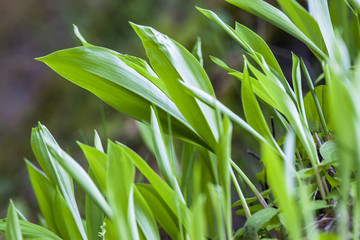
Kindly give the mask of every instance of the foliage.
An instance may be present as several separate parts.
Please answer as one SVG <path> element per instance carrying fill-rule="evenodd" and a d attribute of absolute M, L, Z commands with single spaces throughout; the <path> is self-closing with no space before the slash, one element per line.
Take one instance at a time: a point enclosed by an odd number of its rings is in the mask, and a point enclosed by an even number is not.
<path fill-rule="evenodd" d="M 99 137 L 95 132 L 94 147 L 79 143 L 90 166 L 86 171 L 72 157 L 62 150 L 45 126 L 40 125 L 32 130 L 31 145 L 42 171 L 27 161 L 30 178 L 44 218 L 43 226 L 35 226 L 17 214 L 15 206 L 11 202 L 7 218 L 0 222 L 0 230 L 10 239 L 33 239 L 35 231 L 38 239 L 159 239 L 165 235 L 160 229 L 173 239 L 263 239 L 267 238 L 290 239 L 357 239 L 359 235 L 360 207 L 360 177 L 357 173 L 360 169 L 359 130 L 360 112 L 358 108 L 360 63 L 357 56 L 359 31 L 358 6 L 355 1 L 323 0 L 308 0 L 308 11 L 295 0 L 278 0 L 279 9 L 262 0 L 227 0 L 232 4 L 268 21 L 305 43 L 321 63 L 326 85 L 314 86 L 303 60 L 293 54 L 292 80 L 288 81 L 270 48 L 256 33 L 239 23 L 233 28 L 226 24 L 210 10 L 198 9 L 207 17 L 216 23 L 236 41 L 245 52 L 243 72 L 233 69 L 217 58 L 213 58 L 214 62 L 242 81 L 242 101 L 246 122 L 216 99 L 210 80 L 202 66 L 201 43 L 196 44 L 192 54 L 177 42 L 150 27 L 131 24 L 143 44 L 150 62 L 90 44 L 83 38 L 75 26 L 75 33 L 84 45 L 59 51 L 38 59 L 68 80 L 93 93 L 109 105 L 142 123 L 144 137 L 156 158 L 160 174 L 135 152 L 121 143 L 108 141 L 105 152 Z M 262 146 L 261 160 L 264 166 L 262 183 L 270 188 L 261 193 L 231 157 L 232 124 L 238 125 L 255 137 Z M 269 108 L 286 133 L 280 140 L 275 139 L 259 104 Z M 248 219 L 241 229 L 233 229 L 232 207 L 242 206 L 238 213 Z M 75 194 L 73 182 L 85 192 L 85 219 L 83 219 Z M 307 81 L 310 91 L 303 97 L 302 74 Z M 247 184 L 255 198 L 249 198 L 239 178 Z M 181 152 L 172 138 L 180 138 Z M 136 172 L 144 177 L 148 181 L 137 181 Z M 233 189 L 240 200 L 233 203 Z"/>

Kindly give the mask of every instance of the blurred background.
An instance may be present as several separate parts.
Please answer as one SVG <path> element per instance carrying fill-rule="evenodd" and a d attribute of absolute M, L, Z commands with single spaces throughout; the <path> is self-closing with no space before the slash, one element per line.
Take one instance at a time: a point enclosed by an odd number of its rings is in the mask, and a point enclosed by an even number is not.
<path fill-rule="evenodd" d="M 63 79 L 42 63 L 38 62 L 33 58 L 46 55 L 54 51 L 80 45 L 79 41 L 74 37 L 72 24 L 76 24 L 87 41 L 93 44 L 110 48 L 120 52 L 146 58 L 141 42 L 129 25 L 128 21 L 151 26 L 166 34 L 191 50 L 198 36 L 202 39 L 203 47 L 204 65 L 212 81 L 218 98 L 237 113 L 242 114 L 239 82 L 210 61 L 209 55 L 216 56 L 235 68 L 242 69 L 242 51 L 222 30 L 196 10 L 195 5 L 213 10 L 227 23 L 234 27 L 234 21 L 238 21 L 254 30 L 268 42 L 284 68 L 284 72 L 289 76 L 291 69 L 291 58 L 290 49 L 300 56 L 311 60 L 311 56 L 304 46 L 286 34 L 266 23 L 221 0 L 63 0 L 59 1 L 29 0 L 0 0 L 0 178 L 0 217 L 5 217 L 9 198 L 13 199 L 16 205 L 27 217 L 36 222 L 38 209 L 23 158 L 35 163 L 30 144 L 31 129 L 39 121 L 49 129 L 62 147 L 76 159 L 82 162 L 83 156 L 75 140 L 92 144 L 94 129 L 98 131 L 103 141 L 108 137 L 126 144 L 142 155 L 147 153 L 133 121 L 104 104 L 93 95 Z M 234 158 L 246 169 L 260 163 L 246 153 L 247 149 L 257 153 L 258 147 L 249 136 L 240 129 L 235 128 L 234 149 Z"/>

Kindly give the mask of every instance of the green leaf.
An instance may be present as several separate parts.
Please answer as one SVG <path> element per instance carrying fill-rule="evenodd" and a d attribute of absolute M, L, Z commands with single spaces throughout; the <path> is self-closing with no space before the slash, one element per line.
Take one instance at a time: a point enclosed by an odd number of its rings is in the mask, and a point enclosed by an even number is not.
<path fill-rule="evenodd" d="M 255 56 L 255 53 L 261 54 L 265 60 L 279 75 L 284 76 L 280 67 L 277 61 L 272 52 L 264 40 L 258 35 L 254 32 L 248 28 L 236 22 L 235 30 L 225 23 L 212 11 L 200 8 L 196 8 L 207 17 L 214 22 L 233 38 L 243 49 L 244 51 L 253 56 Z"/>
<path fill-rule="evenodd" d="M 112 210 L 99 190 L 95 184 L 83 168 L 69 155 L 65 152 L 57 145 L 53 145 L 50 141 L 47 146 L 48 146 L 49 150 L 54 158 L 74 179 L 84 190 L 94 201 L 104 212 L 107 216 L 111 218 L 112 214 Z"/>
<path fill-rule="evenodd" d="M 252 88 L 252 84 L 250 80 L 247 64 L 245 62 L 243 77 L 242 88 L 241 92 L 242 96 L 242 100 L 245 116 L 248 123 L 260 134 L 270 142 L 273 140 L 272 134 L 267 124 L 263 114 L 257 101 Z"/>
<path fill-rule="evenodd" d="M 146 184 L 136 184 L 136 187 L 149 206 L 152 211 L 152 213 L 160 225 L 169 235 L 173 239 L 178 239 L 180 230 L 179 229 L 176 215 L 174 213 L 168 206 L 164 201 L 163 197 L 160 196 L 152 185 Z"/>
<path fill-rule="evenodd" d="M 251 134 L 258 140 L 261 142 L 265 142 L 266 141 L 262 136 L 261 134 L 260 134 L 246 122 L 234 113 L 224 105 L 215 98 L 200 89 L 192 87 L 192 86 L 186 84 L 182 84 L 186 87 L 190 94 L 197 97 L 197 98 L 215 109 L 217 109 L 221 112 L 226 115 L 233 121 Z"/>
<path fill-rule="evenodd" d="M 198 37 L 196 42 L 192 50 L 192 53 L 194 56 L 199 62 L 202 67 L 203 67 L 203 59 L 201 45 L 202 45 L 201 43 L 201 39 L 202 38 Z"/>
<path fill-rule="evenodd" d="M 93 147 L 88 146 L 78 142 L 78 144 L 81 148 L 89 164 L 91 169 L 93 172 L 96 179 L 103 190 L 104 191 L 106 191 L 106 171 L 107 157 L 105 153 Z"/>
<path fill-rule="evenodd" d="M 205 208 L 206 199 L 204 195 L 199 195 L 199 197 L 195 199 L 194 203 L 191 210 L 192 211 L 191 218 L 191 228 L 189 232 L 190 239 L 205 240 L 206 238 L 206 228 L 209 223 L 206 221 Z"/>
<path fill-rule="evenodd" d="M 60 150 L 62 151 L 50 133 L 47 128 L 39 123 L 38 127 L 32 129 L 31 139 L 31 143 L 34 154 L 37 160 L 44 171 L 49 178 L 53 185 L 58 188 L 65 200 L 70 210 L 76 225 L 83 239 L 87 239 L 86 234 L 79 211 L 76 202 L 74 195 L 73 182 L 69 175 L 59 163 L 52 155 L 49 148 Z"/>
<path fill-rule="evenodd" d="M 332 26 L 327 0 L 309 0 L 308 2 L 310 14 L 314 17 L 318 24 L 325 43 L 330 58 L 334 58 L 335 56 L 335 45 L 336 40 L 334 30 Z"/>
<path fill-rule="evenodd" d="M 102 152 L 104 152 L 104 151 L 101 141 L 100 137 L 97 132 L 98 131 L 94 130 L 95 134 L 94 135 L 94 144 L 95 148 Z"/>
<path fill-rule="evenodd" d="M 150 182 L 157 193 L 163 200 L 171 210 L 174 214 L 178 214 L 178 208 L 179 206 L 182 216 L 182 220 L 184 225 L 186 229 L 189 229 L 189 218 L 190 213 L 189 211 L 181 199 L 178 199 L 179 195 L 174 192 L 161 178 L 141 157 L 132 150 L 126 146 L 118 143 L 128 155 L 132 161 L 139 170 L 147 179 Z"/>
<path fill-rule="evenodd" d="M 235 30 L 235 31 L 239 37 L 240 37 L 246 42 L 250 45 L 254 52 L 261 54 L 264 59 L 268 65 L 274 69 L 278 74 L 284 78 L 285 78 L 282 71 L 280 66 L 271 50 L 264 40 L 258 35 L 254 32 L 240 23 L 236 23 Z"/>
<path fill-rule="evenodd" d="M 334 141 L 328 141 L 321 145 L 321 146 L 319 151 L 324 160 L 322 163 L 323 164 L 334 164 L 338 162 L 339 162 L 339 153 L 337 143 Z"/>
<path fill-rule="evenodd" d="M 73 29 L 74 33 L 79 40 L 81 41 L 84 46 L 91 46 L 93 45 L 89 44 L 81 34 L 78 28 L 74 23 L 73 25 Z"/>
<path fill-rule="evenodd" d="M 124 113 L 140 121 L 150 122 L 150 105 L 155 104 L 159 109 L 159 115 L 162 122 L 167 123 L 167 113 L 172 117 L 173 129 L 174 136 L 187 139 L 202 145 L 207 146 L 201 138 L 195 132 L 179 111 L 173 102 L 155 85 L 150 80 L 138 73 L 139 69 L 143 69 L 138 62 L 130 61 L 128 57 L 126 63 L 118 57 L 123 55 L 109 49 L 93 46 L 82 46 L 58 51 L 44 57 L 36 59 L 45 63 L 60 75 L 77 85 L 93 93 L 105 102 L 119 111 Z"/>
<path fill-rule="evenodd" d="M 119 145 L 108 141 L 108 148 L 107 171 L 106 173 L 107 187 L 107 195 L 111 208 L 113 211 L 113 222 L 117 232 L 118 239 L 139 239 L 138 231 L 137 229 L 134 205 L 134 188 L 135 168 L 127 153 Z"/>
<path fill-rule="evenodd" d="M 293 53 L 292 54 L 292 62 L 293 60 L 292 69 L 292 78 L 293 86 L 295 94 L 296 99 L 296 103 L 299 113 L 304 117 L 302 118 L 307 119 L 307 116 L 305 110 L 303 97 L 302 88 L 302 82 L 301 75 L 300 62 L 299 58 Z"/>
<path fill-rule="evenodd" d="M 321 50 L 321 46 L 318 46 L 310 39 L 282 12 L 268 3 L 262 0 L 225 0 L 228 2 L 238 7 L 259 17 L 265 20 L 287 32 L 306 44 L 314 53 L 318 58 L 323 59 L 326 57 L 325 53 Z"/>
<path fill-rule="evenodd" d="M 11 199 L 7 214 L 7 221 L 5 235 L 6 239 L 22 240 L 23 239 L 21 231 L 18 217 L 15 206 L 14 205 Z"/>
<path fill-rule="evenodd" d="M 136 185 L 134 188 L 134 204 L 135 208 L 136 220 L 138 224 L 146 238 L 146 239 L 151 240 L 160 239 L 160 235 L 159 232 L 158 227 L 155 220 L 154 215 L 149 205 L 145 199 L 141 194 Z"/>
<path fill-rule="evenodd" d="M 214 147 L 218 134 L 215 118 L 215 112 L 207 106 L 197 101 L 193 97 L 188 95 L 183 88 L 181 83 L 182 81 L 191 85 L 202 89 L 213 96 L 214 94 L 210 81 L 205 71 L 194 56 L 178 43 L 172 40 L 154 29 L 149 27 L 132 24 L 134 29 L 142 41 L 151 65 L 159 77 L 163 80 L 172 100 L 183 115 L 196 132 L 205 140 L 210 147 Z"/>
<path fill-rule="evenodd" d="M 216 151 L 217 160 L 217 164 L 219 175 L 220 185 L 222 188 L 224 196 L 223 197 L 223 209 L 226 228 L 227 232 L 226 233 L 228 236 L 232 234 L 232 225 L 231 202 L 231 178 L 229 169 L 231 169 L 230 161 L 231 157 L 231 146 L 232 126 L 231 122 L 227 116 L 225 116 L 222 122 L 222 131 L 220 136 L 218 145 Z"/>
<path fill-rule="evenodd" d="M 189 206 L 191 206 L 193 199 L 194 201 L 193 188 L 194 187 L 193 176 L 194 168 L 196 156 L 196 151 L 195 147 L 191 144 L 187 143 L 185 143 L 184 142 L 181 156 L 182 169 L 181 174 L 180 187 L 184 194 L 186 201 Z"/>
<path fill-rule="evenodd" d="M 54 217 L 53 212 L 55 208 L 53 205 L 53 199 L 55 198 L 56 190 L 46 175 L 37 168 L 31 163 L 29 161 L 25 160 L 29 174 L 32 186 L 34 190 L 41 212 L 45 219 L 48 227 L 52 231 L 58 234 L 60 232 L 56 227 L 55 221 Z"/>
<path fill-rule="evenodd" d="M 245 223 L 243 236 L 244 240 L 249 240 L 256 239 L 257 233 L 260 229 L 264 227 L 278 212 L 278 209 L 272 208 L 265 208 L 267 209 L 262 209 L 253 214 L 250 218 L 247 219 L 246 223 Z"/>
<path fill-rule="evenodd" d="M 168 96 L 169 96 L 169 94 L 164 83 L 156 74 L 150 66 L 146 61 L 140 58 L 128 55 L 127 54 L 113 53 L 114 54 L 118 57 L 126 64 L 144 77 L 149 80 L 155 85 L 164 93 Z"/>
<path fill-rule="evenodd" d="M 19 220 L 20 231 L 21 231 L 24 240 L 28 239 L 49 240 L 49 239 L 54 240 L 62 240 L 61 238 L 52 232 L 45 228 L 40 226 L 23 220 Z M 1 233 L 5 233 L 7 224 L 7 219 L 1 219 L 0 222 L 0 231 Z M 16 239 L 17 240 L 22 238 L 10 238 L 12 239 Z"/>
<path fill-rule="evenodd" d="M 265 198 L 269 199 L 269 194 L 271 193 L 271 189 L 268 189 L 266 190 L 262 192 L 261 191 L 261 195 Z M 245 199 L 248 204 L 252 203 L 258 200 L 257 199 L 256 197 L 251 197 L 253 198 L 247 198 Z M 240 200 L 236 201 L 236 202 L 232 204 L 232 207 L 241 206 L 242 204 Z"/>
<path fill-rule="evenodd" d="M 154 145 L 153 138 L 152 130 L 150 125 L 144 123 L 138 122 L 136 122 L 138 129 L 140 133 L 142 139 L 144 143 L 147 147 L 150 152 L 155 155 Z"/>
<path fill-rule="evenodd" d="M 284 217 L 284 223 L 286 228 L 290 235 L 291 239 L 297 240 L 302 239 L 301 228 L 301 223 L 302 219 L 293 194 L 289 190 L 286 185 L 286 178 L 284 168 L 278 155 L 267 145 L 263 144 L 262 146 L 263 156 L 262 160 L 264 161 L 267 173 L 268 181 L 273 193 L 280 211 Z"/>
<path fill-rule="evenodd" d="M 284 114 L 294 130 L 300 141 L 303 145 L 311 161 L 314 166 L 319 164 L 318 155 L 317 157 L 316 147 L 311 134 L 307 126 L 303 117 L 299 113 L 296 106 L 291 97 L 277 78 L 269 71 L 263 68 L 264 74 L 258 70 L 252 65 L 247 61 L 249 68 L 255 76 L 260 82 L 266 90 L 271 97 L 274 103 L 273 107 L 277 109 L 280 113 Z"/>
<path fill-rule="evenodd" d="M 317 131 L 321 125 L 321 121 L 316 106 L 314 99 L 311 92 L 310 91 L 305 95 L 304 100 L 304 102 L 305 110 L 310 130 L 313 131 Z M 315 92 L 325 119 L 326 125 L 327 123 L 328 128 L 332 128 L 331 113 L 330 99 L 329 96 L 328 87 L 325 85 L 321 85 L 314 88 Z"/>
<path fill-rule="evenodd" d="M 174 159 L 171 159 L 168 151 L 169 147 L 165 140 L 164 133 L 163 135 L 162 127 L 158 121 L 157 115 L 155 111 L 156 109 L 151 108 L 151 121 L 153 142 L 157 144 L 154 145 L 155 154 L 159 169 L 162 175 L 166 181 L 170 186 L 175 186 L 177 183 L 175 172 L 175 166 Z"/>
<path fill-rule="evenodd" d="M 324 46 L 324 42 L 321 33 L 318 23 L 315 20 L 301 5 L 301 4 L 294 0 L 277 0 L 277 1 L 284 12 L 292 21 L 307 37 L 313 41 L 316 46 L 323 50 L 322 46 Z"/>
<path fill-rule="evenodd" d="M 58 230 L 59 228 L 60 233 L 59 234 L 62 238 L 67 239 L 82 240 L 83 238 L 81 235 L 79 227 L 74 218 L 70 208 L 71 208 L 62 195 L 62 193 L 57 189 L 52 203 L 55 207 L 53 210 L 54 218 L 56 222 L 56 226 Z"/>

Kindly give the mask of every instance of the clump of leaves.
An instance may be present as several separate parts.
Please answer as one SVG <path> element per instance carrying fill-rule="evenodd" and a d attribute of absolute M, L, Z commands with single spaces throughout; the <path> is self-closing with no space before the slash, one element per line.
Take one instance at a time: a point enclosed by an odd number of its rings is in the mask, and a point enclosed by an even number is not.
<path fill-rule="evenodd" d="M 141 122 L 143 135 L 156 159 L 160 172 L 160 176 L 135 152 L 121 143 L 108 141 L 105 151 L 96 132 L 93 147 L 78 142 L 90 166 L 85 170 L 58 145 L 44 125 L 33 128 L 31 139 L 33 151 L 41 169 L 26 161 L 31 181 L 38 200 L 43 219 L 40 226 L 27 222 L 11 202 L 7 218 L 0 221 L 0 230 L 10 239 L 159 239 L 164 231 L 171 239 L 344 239 L 359 238 L 360 204 L 360 161 L 359 134 L 360 112 L 358 107 L 360 86 L 360 64 L 358 60 L 360 28 L 358 15 L 360 6 L 356 0 L 307 0 L 307 9 L 295 0 L 277 0 L 280 9 L 262 0 L 227 0 L 232 4 L 268 21 L 306 44 L 321 64 L 324 73 L 318 79 L 325 78 L 325 85 L 315 86 L 303 61 L 293 54 L 292 79 L 286 79 L 281 67 L 265 41 L 250 29 L 236 22 L 235 29 L 225 23 L 211 10 L 197 9 L 218 25 L 232 37 L 244 51 L 244 66 L 243 70 L 233 69 L 216 57 L 212 60 L 242 82 L 242 101 L 246 120 L 241 118 L 217 100 L 209 78 L 202 66 L 201 43 L 197 42 L 192 54 L 178 43 L 152 28 L 131 23 L 144 45 L 150 64 L 142 59 L 90 44 L 83 38 L 75 26 L 75 33 L 84 45 L 59 51 L 38 59 L 68 80 L 91 92 L 116 109 Z M 238 125 L 255 137 L 262 146 L 261 160 L 264 164 L 264 173 L 269 189 L 261 193 L 231 157 L 232 124 Z M 271 109 L 273 116 L 287 132 L 278 142 L 274 137 L 258 102 Z M 75 198 L 73 181 L 85 191 L 84 217 L 80 212 Z M 233 229 L 232 207 L 243 207 L 236 213 L 247 218 L 245 225 L 239 229 Z M 240 177 L 254 194 L 248 196 L 239 182 Z M 180 139 L 182 151 L 176 153 L 173 138 Z M 148 183 L 135 179 L 135 171 L 140 171 Z M 304 96 L 301 82 L 307 82 L 310 91 Z M 240 199 L 236 202 L 232 201 L 233 190 Z"/>

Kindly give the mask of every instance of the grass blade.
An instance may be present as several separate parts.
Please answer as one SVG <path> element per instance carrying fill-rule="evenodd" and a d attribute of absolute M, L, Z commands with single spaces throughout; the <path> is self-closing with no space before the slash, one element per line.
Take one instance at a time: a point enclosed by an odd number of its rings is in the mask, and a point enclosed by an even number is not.
<path fill-rule="evenodd" d="M 111 208 L 113 211 L 113 216 L 112 220 L 115 226 L 117 233 L 117 239 L 139 239 L 134 206 L 134 188 L 135 168 L 130 158 L 122 148 L 118 145 L 109 141 L 108 146 L 107 172 L 106 176 L 107 182 L 107 195 Z"/>
<path fill-rule="evenodd" d="M 18 216 L 14 205 L 12 201 L 13 200 L 10 200 L 10 204 L 8 209 L 7 218 L 7 222 L 6 226 L 5 237 L 8 239 L 21 240 L 23 239 L 20 227 Z"/>

